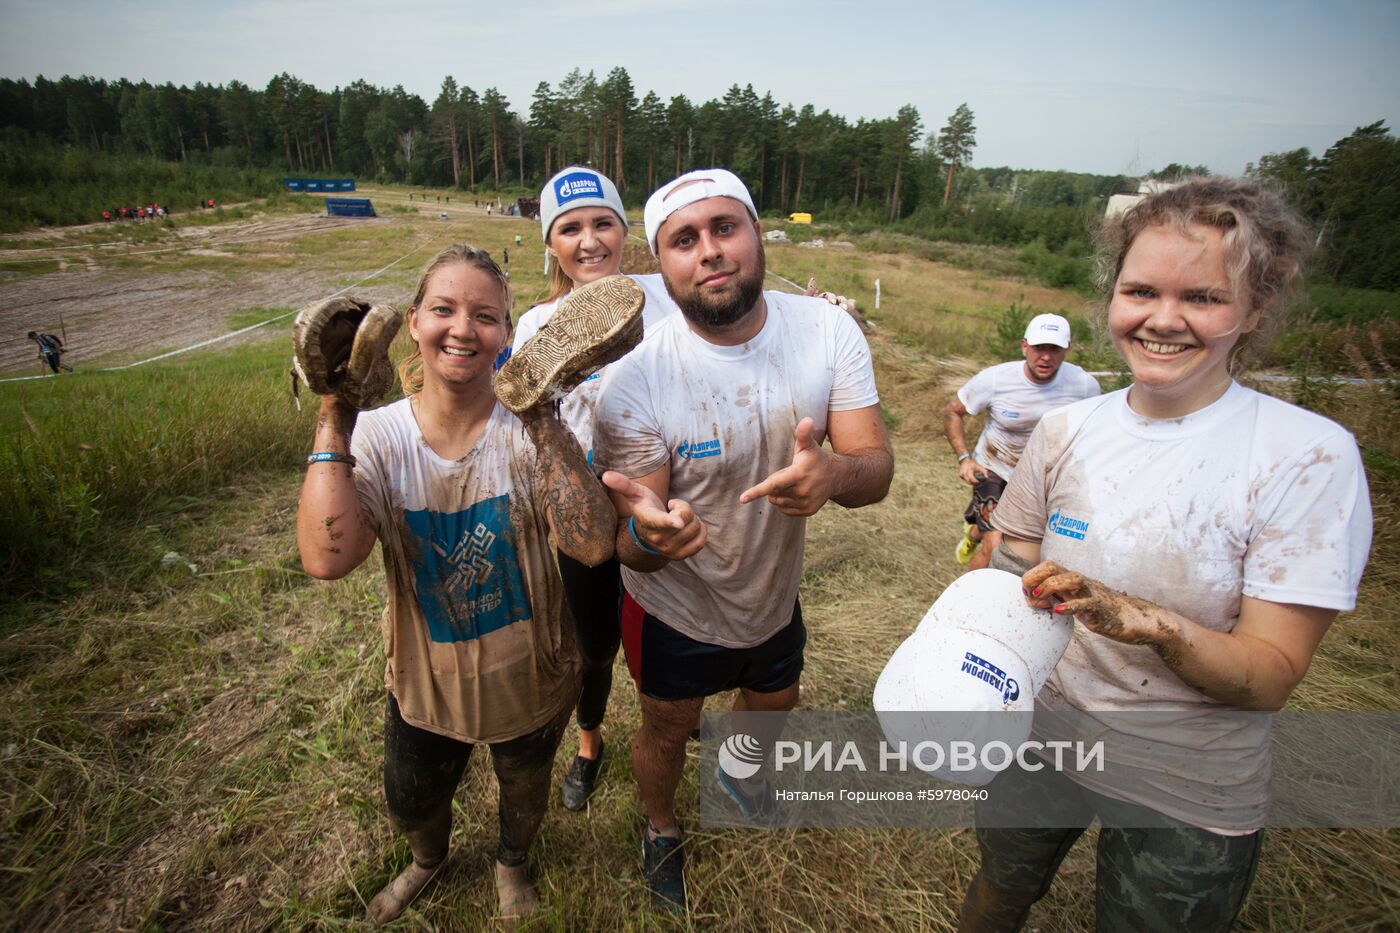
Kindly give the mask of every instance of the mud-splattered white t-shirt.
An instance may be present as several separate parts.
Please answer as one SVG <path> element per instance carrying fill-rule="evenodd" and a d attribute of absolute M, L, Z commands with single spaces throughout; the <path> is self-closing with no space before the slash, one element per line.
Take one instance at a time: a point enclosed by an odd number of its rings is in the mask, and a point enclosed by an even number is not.
<path fill-rule="evenodd" d="M 397 699 L 404 719 L 413 725 L 463 741 L 496 742 L 522 736 L 550 721 L 578 692 L 578 663 L 573 624 L 565 621 L 562 585 L 554 562 L 541 492 L 536 487 L 536 449 L 516 417 L 497 403 L 479 441 L 467 456 L 454 462 L 438 456 L 422 438 L 408 398 L 360 416 L 351 440 L 358 497 L 382 544 L 389 600 L 384 619 L 387 686 Z"/>
<path fill-rule="evenodd" d="M 789 622 L 801 575 L 805 519 L 786 516 L 764 499 L 741 506 L 739 494 L 792 462 L 795 427 L 804 416 L 813 418 L 816 439 L 825 438 L 829 412 L 861 409 L 879 403 L 866 339 L 849 315 L 823 300 L 766 291 L 767 319 L 761 332 L 744 345 L 716 346 L 696 335 L 679 313 L 662 322 L 636 350 L 608 368 L 595 421 L 595 467 L 638 477 L 670 464 L 669 496 L 687 501 L 707 527 L 707 543 L 699 553 L 651 574 L 622 570 L 625 589 L 648 612 L 695 640 L 731 647 L 748 647 L 765 641 Z"/>
<path fill-rule="evenodd" d="M 574 435 L 591 463 L 594 413 L 603 375 L 607 366 L 589 377 L 560 401 L 560 418 Z M 650 333 L 656 325 L 673 313 L 679 313 L 679 309 L 667 291 L 661 274 L 630 275 L 641 286 L 645 294 L 643 321 L 645 333 Z M 548 322 L 562 299 L 534 306 L 523 315 L 517 324 L 512 346 L 513 352 L 517 351 Z"/>
<path fill-rule="evenodd" d="M 1127 406 L 1129 389 L 1074 404 L 1045 417 L 1033 435 L 992 519 L 999 531 L 1041 544 L 1041 557 L 1175 612 L 1213 631 L 1230 632 L 1238 621 L 1242 597 L 1346 611 L 1353 608 L 1372 533 L 1369 496 L 1358 448 L 1350 433 L 1332 421 L 1234 383 L 1216 403 L 1180 419 L 1146 419 Z M 1239 831 L 1262 826 L 1269 774 L 1268 715 L 1236 712 L 1187 685 L 1148 647 L 1122 644 L 1076 625 L 1073 640 L 1036 702 L 1042 709 L 1178 711 L 1158 724 L 1134 723 L 1120 783 L 1101 787 L 1092 772 L 1072 775 L 1095 790 L 1146 806 L 1197 826 Z M 1128 727 L 1123 720 L 1110 718 L 1113 730 Z"/>
<path fill-rule="evenodd" d="M 1097 380 L 1075 364 L 1063 363 L 1051 383 L 1037 384 L 1026 376 L 1024 360 L 1005 362 L 982 370 L 959 389 L 957 396 L 969 413 L 975 415 L 987 410 L 987 418 L 974 451 L 974 459 L 1005 479 L 1009 479 L 1035 426 L 1046 413 L 1079 400 L 1099 395 L 1101 390 Z"/>

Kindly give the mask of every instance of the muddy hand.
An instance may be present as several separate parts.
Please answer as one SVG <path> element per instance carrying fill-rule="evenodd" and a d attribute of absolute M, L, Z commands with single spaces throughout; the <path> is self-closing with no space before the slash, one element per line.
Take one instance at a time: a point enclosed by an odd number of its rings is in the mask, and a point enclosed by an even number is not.
<path fill-rule="evenodd" d="M 1142 599 L 1125 594 L 1080 573 L 1068 570 L 1052 561 L 1044 561 L 1023 575 L 1022 582 L 1028 604 L 1034 608 L 1051 610 L 1060 615 L 1072 615 L 1089 630 L 1114 640 L 1130 644 L 1154 644 L 1166 634 L 1162 608 Z"/>
<path fill-rule="evenodd" d="M 631 517 L 638 540 L 648 548 L 674 561 L 684 559 L 700 551 L 707 541 L 707 529 L 685 500 L 672 499 L 664 505 L 654 491 L 614 471 L 606 471 L 602 478 L 604 484 L 627 500 L 631 507 Z"/>
<path fill-rule="evenodd" d="M 962 461 L 958 467 L 959 476 L 962 481 L 970 485 L 975 485 L 986 478 L 986 469 L 973 458 L 969 458 Z"/>
<path fill-rule="evenodd" d="M 814 439 L 814 421 L 809 417 L 801 420 L 795 428 L 795 446 L 792 464 L 769 475 L 765 480 L 741 494 L 740 502 L 746 504 L 766 496 L 769 502 L 785 514 L 795 516 L 809 516 L 816 513 L 831 496 L 829 456 Z"/>

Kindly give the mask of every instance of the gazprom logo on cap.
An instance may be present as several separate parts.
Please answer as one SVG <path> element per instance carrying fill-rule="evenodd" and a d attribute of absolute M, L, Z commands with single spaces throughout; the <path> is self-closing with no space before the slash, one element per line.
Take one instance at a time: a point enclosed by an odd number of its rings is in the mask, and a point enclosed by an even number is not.
<path fill-rule="evenodd" d="M 1051 322 L 1042 322 L 1039 326 L 1040 330 L 1052 332 L 1059 332 L 1061 329 L 1059 324 Z"/>
<path fill-rule="evenodd" d="M 1020 697 L 1019 685 L 1014 678 L 1008 677 L 1006 673 L 994 664 L 970 652 L 966 652 L 960 670 L 989 685 L 1002 694 L 1003 703 L 1015 701 Z"/>
<path fill-rule="evenodd" d="M 1087 521 L 1066 516 L 1058 510 L 1047 520 L 1047 529 L 1059 535 L 1078 540 L 1084 540 L 1089 526 Z"/>
<path fill-rule="evenodd" d="M 556 189 L 558 200 L 561 204 L 572 199 L 586 197 L 602 198 L 603 194 L 599 177 L 595 174 L 587 172 L 576 172 L 565 176 L 561 179 Z"/>

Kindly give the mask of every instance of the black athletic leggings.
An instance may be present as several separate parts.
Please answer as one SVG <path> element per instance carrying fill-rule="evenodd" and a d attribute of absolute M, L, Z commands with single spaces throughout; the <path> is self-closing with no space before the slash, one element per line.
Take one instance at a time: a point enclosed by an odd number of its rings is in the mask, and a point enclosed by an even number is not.
<path fill-rule="evenodd" d="M 390 693 L 386 712 L 384 783 L 389 812 L 399 830 L 419 837 L 420 845 L 432 851 L 413 853 L 434 865 L 447 855 L 451 802 L 474 747 L 472 743 L 459 741 L 413 726 L 403 720 L 396 698 Z M 514 867 L 525 864 L 529 847 L 540 827 L 548 801 L 553 760 L 571 712 L 566 706 L 552 721 L 525 736 L 489 745 L 499 792 L 499 835 L 497 858 L 503 865 Z"/>
<path fill-rule="evenodd" d="M 560 551 L 557 555 L 567 603 L 575 621 L 578 647 L 582 663 L 582 689 L 577 710 L 578 726 L 584 730 L 596 729 L 602 724 L 611 688 L 614 661 L 621 643 L 620 617 L 622 592 L 619 563 L 613 558 L 596 567 L 587 567 Z"/>

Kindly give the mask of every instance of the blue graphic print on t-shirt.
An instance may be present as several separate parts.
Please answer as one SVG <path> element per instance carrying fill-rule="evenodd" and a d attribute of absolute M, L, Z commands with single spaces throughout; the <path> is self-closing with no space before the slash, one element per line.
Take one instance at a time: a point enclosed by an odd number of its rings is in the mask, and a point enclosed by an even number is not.
<path fill-rule="evenodd" d="M 427 510 L 405 511 L 405 522 L 420 544 L 414 562 L 416 590 L 432 641 L 446 643 L 472 640 L 491 632 L 531 618 L 529 600 L 517 558 L 513 532 L 509 520 L 509 495 L 502 495 L 476 503 L 464 510 L 449 514 Z"/>

